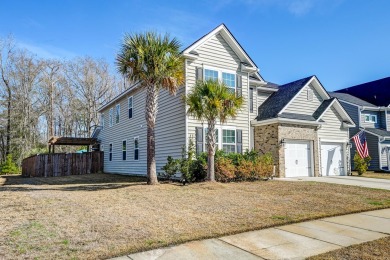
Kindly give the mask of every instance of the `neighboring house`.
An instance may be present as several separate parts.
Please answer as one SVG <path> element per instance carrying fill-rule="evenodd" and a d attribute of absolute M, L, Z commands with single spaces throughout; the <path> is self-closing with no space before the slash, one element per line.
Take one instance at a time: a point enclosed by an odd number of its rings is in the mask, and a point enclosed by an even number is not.
<path fill-rule="evenodd" d="M 336 99 L 331 99 L 315 76 L 281 86 L 267 82 L 261 77 L 257 66 L 223 23 L 181 52 L 185 58 L 185 84 L 179 90 L 176 96 L 172 96 L 165 90 L 160 91 L 158 111 L 156 122 L 156 156 L 157 172 L 162 172 L 161 167 L 166 164 L 168 155 L 180 159 L 183 146 L 188 146 L 190 138 L 194 141 L 197 154 L 206 150 L 205 138 L 207 130 L 207 123 L 201 122 L 187 115 L 182 96 L 189 92 L 197 80 L 216 79 L 222 81 L 238 95 L 242 95 L 245 101 L 243 106 L 235 119 L 230 120 L 226 123 L 217 125 L 217 147 L 227 152 L 243 152 L 254 148 L 262 152 L 272 152 L 277 166 L 279 176 L 294 176 L 343 175 L 347 173 L 348 151 L 348 127 L 354 126 L 352 121 Z M 104 165 L 104 172 L 127 174 L 146 174 L 145 90 L 139 89 L 139 84 L 135 84 L 121 94 L 99 109 L 103 122 L 97 134 L 105 154 Z"/>
<path fill-rule="evenodd" d="M 333 92 L 330 95 L 339 99 L 345 109 L 354 121 L 357 127 L 350 129 L 350 137 L 352 137 L 361 130 L 365 130 L 369 154 L 372 159 L 370 163 L 369 169 L 374 170 L 389 170 L 390 158 L 390 121 L 389 106 L 378 106 L 361 99 L 350 94 Z M 354 143 L 351 150 L 352 158 L 356 151 Z M 371 91 L 368 91 L 366 95 L 372 98 Z M 383 100 L 379 104 L 385 104 L 390 103 Z M 376 101 L 381 100 L 377 96 Z M 353 166 L 353 159 L 352 161 L 352 168 Z"/>
<path fill-rule="evenodd" d="M 389 107 L 390 103 L 390 77 L 385 78 L 373 81 L 342 89 L 336 91 L 334 92 L 341 93 L 346 93 L 368 102 L 378 107 Z"/>

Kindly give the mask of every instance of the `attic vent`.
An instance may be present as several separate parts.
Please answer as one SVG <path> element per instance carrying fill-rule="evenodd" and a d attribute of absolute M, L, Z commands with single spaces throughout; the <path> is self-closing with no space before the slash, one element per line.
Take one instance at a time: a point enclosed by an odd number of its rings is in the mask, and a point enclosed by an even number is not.
<path fill-rule="evenodd" d="M 313 99 L 313 91 L 310 89 L 308 89 L 307 92 L 307 99 L 308 101 L 312 101 Z"/>

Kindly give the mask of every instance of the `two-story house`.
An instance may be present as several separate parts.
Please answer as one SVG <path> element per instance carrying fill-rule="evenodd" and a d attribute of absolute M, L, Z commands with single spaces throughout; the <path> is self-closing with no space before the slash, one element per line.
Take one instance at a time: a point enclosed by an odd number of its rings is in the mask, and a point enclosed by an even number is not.
<path fill-rule="evenodd" d="M 160 172 L 168 157 L 180 158 L 182 147 L 188 145 L 190 138 L 195 142 L 197 154 L 206 150 L 205 138 L 207 130 L 207 123 L 201 122 L 186 114 L 186 108 L 181 97 L 187 94 L 197 80 L 217 79 L 223 82 L 245 100 L 244 104 L 237 117 L 225 123 L 217 125 L 217 147 L 226 152 L 242 152 L 246 150 L 255 149 L 263 153 L 272 152 L 280 177 L 300 176 L 343 175 L 347 173 L 349 157 L 348 149 L 349 127 L 354 126 L 353 122 L 338 101 L 331 98 L 315 76 L 279 86 L 265 81 L 259 73 L 259 69 L 228 29 L 223 23 L 182 51 L 185 61 L 185 84 L 179 90 L 176 96 L 171 96 L 166 90 L 161 90 L 156 125 L 156 157 L 157 171 Z M 98 138 L 104 151 L 104 171 L 110 173 L 133 174 L 146 174 L 145 92 L 135 84 L 99 109 L 102 117 L 102 126 L 98 133 Z"/>
<path fill-rule="evenodd" d="M 331 96 L 338 98 L 345 109 L 354 121 L 356 125 L 356 127 L 350 129 L 350 137 L 352 137 L 361 130 L 365 130 L 369 154 L 371 158 L 369 169 L 374 170 L 389 170 L 390 158 L 390 121 L 389 106 L 378 106 L 347 93 L 342 93 L 332 92 Z M 382 100 L 379 96 L 375 98 L 369 90 L 367 96 L 370 96 L 374 100 Z M 356 151 L 355 145 L 353 145 L 351 150 L 352 158 Z M 390 102 L 383 100 L 383 104 L 388 104 Z M 353 164 L 353 159 L 351 163 Z"/>

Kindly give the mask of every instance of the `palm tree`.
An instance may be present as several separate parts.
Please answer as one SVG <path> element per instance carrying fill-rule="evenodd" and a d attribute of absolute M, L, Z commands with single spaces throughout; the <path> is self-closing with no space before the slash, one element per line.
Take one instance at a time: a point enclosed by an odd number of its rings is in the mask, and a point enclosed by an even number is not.
<path fill-rule="evenodd" d="M 184 81 L 184 60 L 180 53 L 180 43 L 176 38 L 172 38 L 167 34 L 162 36 L 154 32 L 148 32 L 139 34 L 125 35 L 120 51 L 116 59 L 116 64 L 119 72 L 133 82 L 139 82 L 142 88 L 146 89 L 146 111 L 145 115 L 147 127 L 147 172 L 148 184 L 158 184 L 156 171 L 155 150 L 155 126 L 157 111 L 159 90 L 162 88 L 168 90 L 173 96 L 178 88 Z"/>
<path fill-rule="evenodd" d="M 233 92 L 224 84 L 220 82 L 212 80 L 208 80 L 206 81 L 198 81 L 195 85 L 193 89 L 189 92 L 185 98 L 185 102 L 188 108 L 186 113 L 197 119 L 203 121 L 207 121 L 208 125 L 207 140 L 206 139 L 208 154 L 208 165 L 207 180 L 211 181 L 215 181 L 214 165 L 215 147 L 216 142 L 215 137 L 215 126 L 218 119 L 222 123 L 224 123 L 230 118 L 234 118 L 237 114 L 243 103 L 243 98 L 237 95 Z"/>

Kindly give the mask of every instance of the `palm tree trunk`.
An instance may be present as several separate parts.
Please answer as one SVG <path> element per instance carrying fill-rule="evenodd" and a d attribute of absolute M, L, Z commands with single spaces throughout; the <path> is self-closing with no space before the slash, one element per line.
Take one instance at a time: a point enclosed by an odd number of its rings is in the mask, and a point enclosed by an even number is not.
<path fill-rule="evenodd" d="M 208 161 L 207 180 L 210 181 L 215 181 L 215 142 L 216 144 L 215 135 L 215 120 L 209 120 L 208 123 L 207 143 L 208 151 Z"/>
<path fill-rule="evenodd" d="M 146 111 L 147 133 L 147 183 L 153 185 L 158 183 L 156 171 L 155 147 L 155 125 L 157 112 L 158 98 L 158 91 L 154 85 L 147 85 L 146 102 Z"/>

